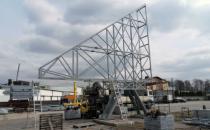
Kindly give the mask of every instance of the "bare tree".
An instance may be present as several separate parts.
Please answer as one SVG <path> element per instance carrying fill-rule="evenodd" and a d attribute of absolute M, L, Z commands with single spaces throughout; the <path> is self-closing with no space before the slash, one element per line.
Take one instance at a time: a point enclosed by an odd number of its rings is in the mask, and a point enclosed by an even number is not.
<path fill-rule="evenodd" d="M 193 89 L 190 81 L 189 80 L 185 80 L 184 82 L 185 86 L 185 90 L 187 90 L 191 92 L 192 90 L 193 92 Z"/>
<path fill-rule="evenodd" d="M 183 81 L 181 80 L 175 80 L 175 84 L 174 82 L 175 86 L 175 87 L 177 91 L 179 94 L 179 95 L 184 91 L 185 87 L 185 85 Z"/>
<path fill-rule="evenodd" d="M 205 89 L 204 85 L 204 81 L 199 79 L 194 79 L 193 82 L 193 87 L 195 88 L 196 92 L 202 92 L 202 95 L 204 93 Z"/>

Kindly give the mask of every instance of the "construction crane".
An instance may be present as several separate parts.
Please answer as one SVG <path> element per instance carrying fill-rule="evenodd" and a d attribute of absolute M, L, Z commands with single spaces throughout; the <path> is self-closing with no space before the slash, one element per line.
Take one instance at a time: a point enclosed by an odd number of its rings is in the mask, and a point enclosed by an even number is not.
<path fill-rule="evenodd" d="M 127 119 L 127 110 L 123 103 L 121 96 L 123 95 L 125 90 L 132 91 L 135 97 L 138 97 L 137 91 L 143 88 L 148 81 L 152 76 L 151 61 L 149 39 L 147 14 L 146 5 L 143 6 L 121 18 L 88 38 L 55 58 L 45 64 L 39 68 L 39 78 L 44 79 L 66 80 L 83 81 L 93 82 L 96 81 L 100 81 L 101 83 L 112 91 L 109 101 L 100 117 L 106 119 L 110 117 L 116 105 L 120 108 L 120 114 L 122 119 Z M 145 113 L 147 113 L 140 99 L 136 98 L 137 104 L 143 108 Z"/>

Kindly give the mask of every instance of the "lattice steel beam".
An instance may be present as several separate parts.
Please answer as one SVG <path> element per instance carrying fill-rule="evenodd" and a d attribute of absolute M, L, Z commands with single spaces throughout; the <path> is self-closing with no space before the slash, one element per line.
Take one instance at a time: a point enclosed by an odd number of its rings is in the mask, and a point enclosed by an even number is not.
<path fill-rule="evenodd" d="M 128 14 L 90 37 L 72 48 L 68 50 L 39 68 L 39 78 L 46 79 L 52 79 L 75 80 L 88 80 L 124 82 L 124 83 L 133 82 L 140 82 L 146 77 L 152 77 L 151 61 L 148 30 L 146 4 L 133 12 Z"/>

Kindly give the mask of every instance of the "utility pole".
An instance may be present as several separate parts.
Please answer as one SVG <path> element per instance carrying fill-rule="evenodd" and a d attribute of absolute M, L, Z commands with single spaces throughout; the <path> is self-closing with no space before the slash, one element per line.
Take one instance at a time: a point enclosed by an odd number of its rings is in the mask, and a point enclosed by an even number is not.
<path fill-rule="evenodd" d="M 16 82 L 18 79 L 20 66 L 20 64 L 19 62 L 18 67 L 16 77 Z"/>

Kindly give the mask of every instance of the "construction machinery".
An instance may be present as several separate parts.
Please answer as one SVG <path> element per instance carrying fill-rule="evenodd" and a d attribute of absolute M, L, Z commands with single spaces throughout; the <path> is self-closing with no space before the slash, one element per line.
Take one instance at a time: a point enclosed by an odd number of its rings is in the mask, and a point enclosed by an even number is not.
<path fill-rule="evenodd" d="M 65 118 L 66 120 L 71 119 L 81 118 L 81 104 L 78 100 L 77 95 L 77 88 L 76 81 L 74 81 L 74 90 L 73 95 L 64 95 L 61 100 L 61 102 L 65 108 L 64 112 L 65 116 Z"/>
<path fill-rule="evenodd" d="M 77 88 L 76 81 L 74 81 L 74 87 L 73 96 L 72 94 L 64 95 L 61 99 L 61 105 L 62 103 L 65 108 L 68 106 L 80 106 L 81 105 L 79 101 L 78 102 L 77 92 Z"/>
<path fill-rule="evenodd" d="M 76 82 L 74 82 L 74 95 L 68 95 L 64 96 L 63 101 L 67 100 L 70 102 L 64 102 L 63 104 L 65 107 L 65 119 L 85 118 L 89 118 L 87 119 L 94 118 L 98 118 L 100 114 L 102 114 L 106 104 L 108 103 L 109 97 L 108 93 L 106 93 L 107 91 L 103 88 L 99 82 L 94 82 L 92 86 L 89 86 L 83 89 L 83 93 L 82 96 L 78 102 L 78 99 L 76 93 Z"/>
<path fill-rule="evenodd" d="M 108 103 L 109 97 L 108 93 L 105 92 L 107 92 L 106 89 L 103 88 L 99 82 L 94 82 L 91 88 L 91 86 L 86 87 L 83 91 L 82 106 L 83 108 L 81 109 L 83 119 L 84 118 L 97 118 L 102 114 L 106 104 Z"/>

